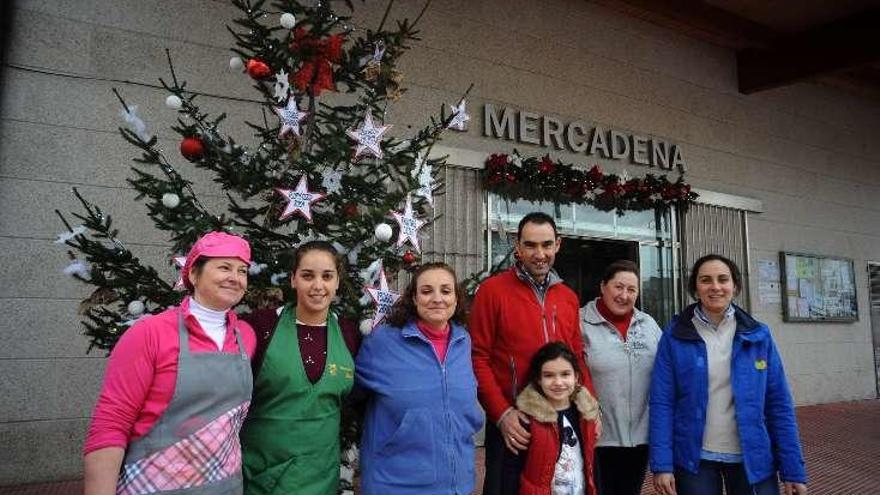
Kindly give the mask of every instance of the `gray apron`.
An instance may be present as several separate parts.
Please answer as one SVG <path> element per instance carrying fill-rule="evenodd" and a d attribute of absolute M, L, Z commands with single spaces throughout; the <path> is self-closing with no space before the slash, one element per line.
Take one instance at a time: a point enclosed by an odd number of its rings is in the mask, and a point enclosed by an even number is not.
<path fill-rule="evenodd" d="M 184 324 L 182 309 L 178 309 L 179 360 L 174 394 L 166 410 L 147 434 L 128 445 L 117 487 L 117 495 L 164 494 L 209 495 L 238 495 L 242 493 L 240 429 L 247 412 L 252 392 L 252 376 L 249 361 L 237 329 L 234 330 L 239 352 L 235 354 L 216 352 L 191 353 L 189 347 L 189 333 Z"/>

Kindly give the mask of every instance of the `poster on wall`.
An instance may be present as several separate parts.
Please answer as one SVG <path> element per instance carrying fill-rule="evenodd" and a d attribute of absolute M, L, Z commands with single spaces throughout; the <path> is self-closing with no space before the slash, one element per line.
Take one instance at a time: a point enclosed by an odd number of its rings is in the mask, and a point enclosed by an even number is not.
<path fill-rule="evenodd" d="M 849 259 L 805 254 L 782 252 L 780 258 L 784 273 L 782 295 L 784 321 L 793 322 L 822 322 L 858 321 L 858 313 L 853 261 Z"/>
<path fill-rule="evenodd" d="M 781 303 L 781 287 L 779 267 L 779 263 L 774 260 L 757 260 L 759 278 L 758 293 L 761 304 L 769 305 Z"/>

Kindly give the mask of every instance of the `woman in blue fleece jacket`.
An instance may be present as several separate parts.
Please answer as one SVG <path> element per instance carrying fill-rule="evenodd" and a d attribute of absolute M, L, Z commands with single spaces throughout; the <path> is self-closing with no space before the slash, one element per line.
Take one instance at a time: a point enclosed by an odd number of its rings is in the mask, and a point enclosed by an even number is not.
<path fill-rule="evenodd" d="M 483 415 L 478 406 L 476 382 L 471 363 L 471 341 L 462 324 L 465 319 L 464 296 L 453 270 L 444 263 L 429 263 L 417 269 L 408 287 L 396 304 L 387 324 L 376 329 L 364 339 L 356 360 L 355 385 L 368 395 L 361 446 L 361 494 L 366 495 L 467 495 L 473 492 L 475 481 L 475 464 L 474 435 L 483 425 Z"/>
<path fill-rule="evenodd" d="M 689 281 L 689 291 L 697 301 L 672 320 L 659 343 L 653 371 L 650 395 L 650 461 L 656 491 L 662 495 L 721 495 L 723 484 L 728 495 L 775 495 L 779 493 L 777 476 L 782 480 L 786 495 L 806 495 L 806 474 L 800 446 L 793 404 L 780 357 L 767 326 L 757 321 L 731 301 L 742 288 L 740 271 L 732 261 L 720 255 L 706 255 L 695 262 Z"/>

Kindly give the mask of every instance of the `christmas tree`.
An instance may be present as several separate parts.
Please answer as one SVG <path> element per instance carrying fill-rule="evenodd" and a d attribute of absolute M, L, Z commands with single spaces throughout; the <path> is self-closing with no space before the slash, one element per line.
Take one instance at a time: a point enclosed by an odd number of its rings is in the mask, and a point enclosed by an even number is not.
<path fill-rule="evenodd" d="M 154 225 L 169 234 L 169 263 L 179 263 L 197 237 L 212 230 L 227 230 L 243 236 L 252 244 L 253 260 L 244 304 L 251 307 L 276 307 L 292 299 L 288 282 L 293 250 L 307 239 L 325 239 L 333 243 L 348 259 L 348 273 L 341 283 L 338 311 L 367 330 L 379 323 L 387 307 L 371 294 L 387 289 L 385 277 L 420 261 L 419 229 L 433 220 L 433 195 L 443 193 L 438 176 L 444 159 L 428 157 L 432 147 L 447 128 L 463 128 L 465 94 L 448 113 L 443 107 L 412 135 L 392 134 L 385 118 L 387 107 L 403 95 L 398 61 L 417 38 L 416 26 L 424 10 L 413 21 L 403 20 L 390 27 L 390 1 L 376 30 L 353 25 L 350 1 L 339 2 L 348 15 L 337 12 L 335 3 L 320 0 L 305 6 L 295 1 L 230 0 L 242 12 L 228 29 L 236 41 L 229 68 L 242 72 L 242 85 L 250 81 L 262 100 L 263 120 L 246 124 L 254 132 L 249 146 L 221 133 L 226 114 L 213 115 L 199 107 L 198 93 L 189 90 L 177 76 L 169 53 L 170 79 L 159 79 L 168 93 L 165 104 L 179 112 L 172 129 L 181 137 L 179 143 L 164 143 L 149 134 L 135 107 L 116 91 L 127 126 L 119 129 L 123 138 L 141 151 L 128 183 L 138 192 Z M 131 324 L 146 313 L 155 313 L 183 299 L 182 285 L 162 278 L 156 269 L 145 265 L 127 246 L 109 214 L 74 190 L 84 210 L 73 214 L 79 225 L 58 212 L 67 230 L 59 239 L 70 247 L 68 273 L 95 288 L 81 306 L 84 328 L 93 348 L 109 350 Z M 215 174 L 213 180 L 229 201 L 224 211 L 212 211 L 199 200 L 182 166 L 187 163 Z M 162 150 L 179 148 L 180 156 Z"/>
<path fill-rule="evenodd" d="M 402 20 L 389 27 L 390 1 L 377 28 L 368 29 L 352 24 L 350 1 L 339 2 L 349 15 L 338 13 L 334 3 L 318 0 L 305 6 L 295 1 L 230 0 L 242 13 L 228 28 L 236 43 L 228 66 L 242 73 L 242 84 L 253 84 L 261 102 L 263 120 L 246 124 L 254 132 L 247 146 L 221 131 L 226 114 L 213 115 L 199 107 L 198 92 L 190 91 L 177 76 L 169 53 L 170 79 L 159 79 L 167 94 L 164 104 L 178 112 L 173 128 L 180 142 L 164 143 L 149 134 L 135 107 L 116 91 L 127 126 L 119 128 L 123 138 L 140 151 L 128 182 L 136 191 L 155 227 L 169 234 L 168 261 L 180 267 L 192 243 L 207 231 L 224 230 L 243 236 L 251 243 L 253 260 L 244 305 L 251 308 L 279 306 L 294 299 L 288 283 L 294 248 L 308 239 L 330 240 L 348 260 L 347 274 L 340 283 L 339 316 L 361 322 L 362 332 L 380 323 L 394 298 L 385 276 L 416 265 L 420 258 L 419 229 L 434 220 L 432 199 L 444 189 L 438 178 L 445 161 L 429 157 L 432 147 L 447 128 L 463 129 L 465 95 L 448 112 L 443 109 L 410 135 L 388 133 L 393 124 L 385 122 L 386 108 L 404 94 L 397 62 L 417 38 L 416 26 L 428 4 L 413 21 Z M 74 190 L 83 210 L 68 216 L 57 212 L 67 230 L 58 239 L 70 248 L 67 273 L 95 288 L 79 307 L 91 348 L 110 351 L 121 335 L 139 318 L 179 303 L 184 295 L 181 281 L 166 280 L 125 245 L 124 231 L 138 226 L 115 227 L 110 214 Z M 223 212 L 210 209 L 199 199 L 181 164 L 211 171 L 215 183 L 229 201 Z M 343 489 L 351 489 L 350 448 L 356 435 L 351 416 L 343 414 Z"/>

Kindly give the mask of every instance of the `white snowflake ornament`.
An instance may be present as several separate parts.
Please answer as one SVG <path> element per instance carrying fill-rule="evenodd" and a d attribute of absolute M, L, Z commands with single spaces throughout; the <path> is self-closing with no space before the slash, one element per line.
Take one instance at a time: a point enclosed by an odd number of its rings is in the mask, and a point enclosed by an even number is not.
<path fill-rule="evenodd" d="M 382 135 L 390 129 L 392 125 L 375 126 L 371 112 L 367 111 L 361 126 L 356 129 L 347 129 L 346 134 L 358 143 L 354 153 L 354 159 L 356 160 L 363 154 L 368 154 L 380 159 L 384 156 L 381 147 Z"/>
<path fill-rule="evenodd" d="M 275 75 L 274 90 L 274 95 L 275 99 L 281 102 L 287 99 L 289 91 L 290 86 L 289 82 L 288 75 L 284 69 L 282 69 Z"/>
<path fill-rule="evenodd" d="M 449 105 L 452 112 L 452 118 L 447 127 L 447 128 L 465 132 L 467 129 L 466 123 L 470 120 L 470 116 L 466 111 L 466 102 L 464 99 L 457 105 Z"/>
<path fill-rule="evenodd" d="M 330 194 L 338 192 L 341 188 L 342 174 L 338 171 L 334 169 L 328 169 L 323 175 L 322 181 L 322 185 Z"/>
<path fill-rule="evenodd" d="M 64 232 L 58 235 L 57 239 L 53 242 L 56 244 L 63 244 L 79 235 L 83 234 L 88 230 L 84 225 L 80 225 L 75 227 L 69 231 Z"/>

